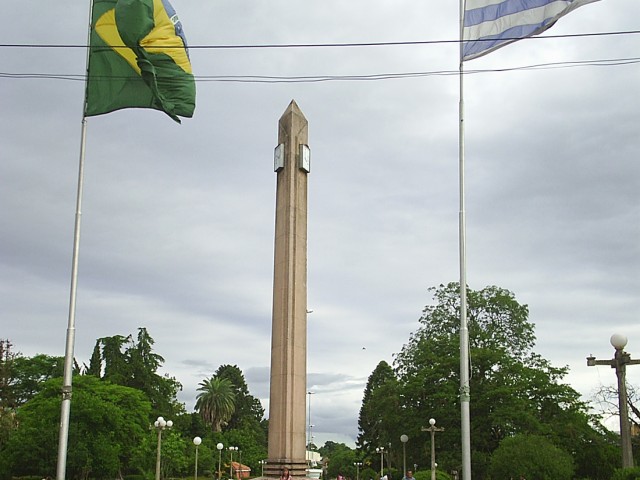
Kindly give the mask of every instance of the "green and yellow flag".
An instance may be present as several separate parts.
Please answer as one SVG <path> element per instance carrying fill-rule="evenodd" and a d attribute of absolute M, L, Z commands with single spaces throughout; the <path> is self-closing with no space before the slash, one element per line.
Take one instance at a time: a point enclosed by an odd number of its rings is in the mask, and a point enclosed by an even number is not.
<path fill-rule="evenodd" d="M 195 106 L 195 84 L 181 23 L 172 7 L 167 0 L 94 0 L 92 18 L 85 116 L 94 116 L 125 108 L 151 108 L 163 111 L 180 123 L 178 116 L 192 117 Z"/>

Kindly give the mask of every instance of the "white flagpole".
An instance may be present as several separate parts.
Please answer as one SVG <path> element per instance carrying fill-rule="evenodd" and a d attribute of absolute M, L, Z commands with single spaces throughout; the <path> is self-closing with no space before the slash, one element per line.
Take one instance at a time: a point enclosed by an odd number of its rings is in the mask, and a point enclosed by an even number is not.
<path fill-rule="evenodd" d="M 68 324 L 66 336 L 66 341 L 62 395 L 61 418 L 59 436 L 57 472 L 57 480 L 65 480 L 68 436 L 71 398 L 72 394 L 72 383 L 75 336 L 75 320 L 78 262 L 80 237 L 82 197 L 83 185 L 86 130 L 86 119 L 83 115 L 82 125 L 80 155 L 76 207 L 71 279 Z"/>
<path fill-rule="evenodd" d="M 466 236 L 465 191 L 464 108 L 464 84 L 463 41 L 464 22 L 465 0 L 460 0 L 459 21 L 460 25 L 459 64 L 459 203 L 460 207 L 459 216 L 459 233 L 460 303 L 460 389 L 461 423 L 462 469 L 462 480 L 471 480 L 470 416 L 469 351 L 469 343 L 467 323 Z"/>
<path fill-rule="evenodd" d="M 87 46 L 85 92 L 83 103 L 83 109 L 77 190 L 71 276 L 69 308 L 64 363 L 61 412 L 56 479 L 65 480 L 66 472 L 69 426 L 72 390 L 72 381 L 74 361 L 75 327 L 76 299 L 81 222 L 82 199 L 84 178 L 84 166 L 87 124 L 86 115 L 86 95 L 88 80 L 91 27 L 93 4 L 93 0 L 90 0 L 89 19 L 89 30 Z"/>

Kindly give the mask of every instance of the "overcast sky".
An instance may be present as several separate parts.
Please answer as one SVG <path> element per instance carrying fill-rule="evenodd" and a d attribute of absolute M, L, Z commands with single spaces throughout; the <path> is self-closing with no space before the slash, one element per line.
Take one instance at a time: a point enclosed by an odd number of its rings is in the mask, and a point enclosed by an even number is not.
<path fill-rule="evenodd" d="M 329 439 L 353 444 L 357 433 L 357 418 L 367 378 L 381 359 L 390 363 L 417 327 L 422 308 L 432 300 L 427 288 L 458 279 L 458 45 L 450 42 L 401 46 L 213 49 L 202 46 L 448 41 L 458 38 L 458 2 L 339 0 L 308 1 L 173 0 L 190 44 L 193 69 L 198 78 L 196 115 L 179 125 L 157 110 L 126 110 L 88 119 L 76 327 L 76 359 L 87 363 L 97 337 L 134 334 L 146 326 L 165 360 L 164 370 L 185 386 L 179 397 L 191 412 L 198 384 L 224 363 L 241 367 L 251 391 L 268 408 L 275 192 L 273 161 L 278 119 L 294 98 L 309 121 L 312 171 L 309 177 L 308 277 L 308 389 L 313 391 L 311 414 L 317 444 Z M 588 399 L 600 384 L 614 384 L 615 376 L 609 367 L 587 368 L 585 357 L 612 358 L 611 333 L 626 333 L 632 358 L 640 358 L 640 94 L 640 63 L 602 64 L 607 60 L 639 58 L 640 34 L 555 38 L 543 37 L 639 30 L 640 4 L 637 0 L 603 0 L 572 12 L 541 37 L 521 41 L 466 64 L 465 89 L 466 145 L 467 283 L 475 290 L 493 284 L 513 291 L 520 303 L 528 304 L 538 339 L 536 350 L 556 366 L 570 365 L 567 381 Z M 66 334 L 85 64 L 87 34 L 89 2 L 9 0 L 3 9 L 10 14 L 0 34 L 0 80 L 0 338 L 8 338 L 23 355 L 63 355 Z M 237 81 L 239 76 L 361 76 L 412 72 L 453 74 L 394 79 L 254 83 Z M 65 75 L 66 79 L 16 78 L 16 74 Z M 640 386 L 640 367 L 629 367 L 628 382 Z M 522 66 L 560 64 L 532 70 Z"/>

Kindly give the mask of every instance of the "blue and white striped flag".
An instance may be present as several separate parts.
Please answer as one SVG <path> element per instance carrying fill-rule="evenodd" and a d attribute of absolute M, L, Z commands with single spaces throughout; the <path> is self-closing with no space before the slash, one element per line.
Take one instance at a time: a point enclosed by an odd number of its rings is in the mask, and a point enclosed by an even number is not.
<path fill-rule="evenodd" d="M 462 60 L 469 60 L 486 54 L 503 46 L 521 39 L 541 33 L 549 28 L 561 17 L 581 6 L 598 0 L 465 0 L 464 15 Z"/>

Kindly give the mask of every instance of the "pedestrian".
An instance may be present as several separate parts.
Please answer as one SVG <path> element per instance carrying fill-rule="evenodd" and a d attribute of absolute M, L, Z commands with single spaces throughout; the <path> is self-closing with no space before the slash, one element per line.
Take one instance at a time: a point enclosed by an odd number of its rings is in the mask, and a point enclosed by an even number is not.
<path fill-rule="evenodd" d="M 291 475 L 288 467 L 283 467 L 281 472 L 280 479 L 281 480 L 292 480 L 292 476 Z"/>
<path fill-rule="evenodd" d="M 403 479 L 404 480 L 415 480 L 414 476 L 413 478 L 413 474 L 412 470 L 407 470 L 407 471 Z"/>

